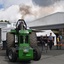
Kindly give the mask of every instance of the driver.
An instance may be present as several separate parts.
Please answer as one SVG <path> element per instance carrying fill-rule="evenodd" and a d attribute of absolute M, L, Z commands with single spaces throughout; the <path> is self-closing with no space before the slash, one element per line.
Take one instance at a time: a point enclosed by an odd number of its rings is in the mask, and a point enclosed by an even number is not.
<path fill-rule="evenodd" d="M 20 30 L 21 29 L 27 29 L 27 26 L 24 20 L 23 19 L 19 19 L 16 25 L 16 29 Z"/>

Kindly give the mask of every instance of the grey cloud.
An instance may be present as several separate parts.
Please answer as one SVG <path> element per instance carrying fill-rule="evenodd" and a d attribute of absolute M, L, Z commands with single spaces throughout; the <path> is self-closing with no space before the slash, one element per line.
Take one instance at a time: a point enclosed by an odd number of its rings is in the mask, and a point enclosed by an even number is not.
<path fill-rule="evenodd" d="M 60 0 L 31 0 L 34 2 L 32 3 L 40 6 L 49 6 L 53 4 L 58 1 L 62 1 Z"/>

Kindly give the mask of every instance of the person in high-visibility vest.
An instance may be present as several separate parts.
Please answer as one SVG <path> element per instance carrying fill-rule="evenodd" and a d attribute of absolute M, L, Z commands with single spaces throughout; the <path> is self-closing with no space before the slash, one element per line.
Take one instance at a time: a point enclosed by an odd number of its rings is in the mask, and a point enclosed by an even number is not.
<path fill-rule="evenodd" d="M 62 43 L 62 36 L 59 35 L 57 38 L 57 50 L 58 48 L 61 49 Z"/>

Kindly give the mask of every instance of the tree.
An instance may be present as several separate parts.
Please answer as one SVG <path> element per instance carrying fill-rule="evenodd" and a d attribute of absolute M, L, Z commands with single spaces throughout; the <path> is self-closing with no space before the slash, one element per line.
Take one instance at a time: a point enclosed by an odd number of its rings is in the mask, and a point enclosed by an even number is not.
<path fill-rule="evenodd" d="M 9 24 L 11 23 L 7 20 L 0 20 L 0 22 L 7 22 Z"/>

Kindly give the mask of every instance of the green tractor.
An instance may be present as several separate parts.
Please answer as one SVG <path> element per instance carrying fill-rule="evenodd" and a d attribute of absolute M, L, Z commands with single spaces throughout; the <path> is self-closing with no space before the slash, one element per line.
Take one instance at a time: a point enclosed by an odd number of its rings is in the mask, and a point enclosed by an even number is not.
<path fill-rule="evenodd" d="M 11 31 L 7 33 L 6 38 L 7 45 L 6 50 L 6 55 L 7 55 L 9 60 L 12 62 L 14 62 L 18 59 L 22 61 L 28 61 L 33 60 L 37 61 L 40 60 L 41 56 L 41 51 L 37 44 L 37 40 L 36 35 L 34 31 L 30 29 L 27 29 L 27 26 L 24 20 L 23 19 L 19 19 L 16 25 L 16 29 L 12 30 Z"/>

